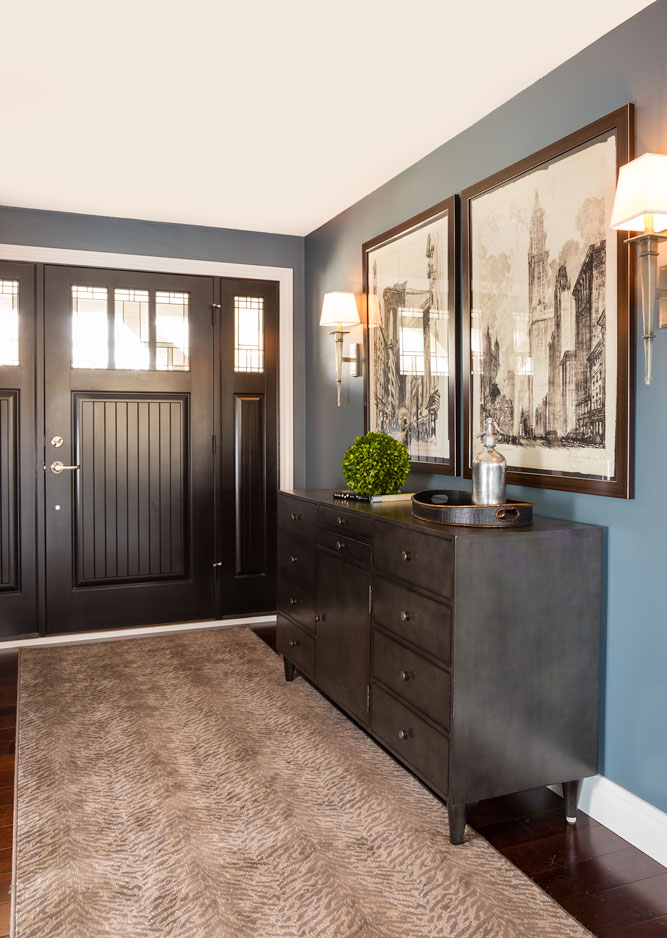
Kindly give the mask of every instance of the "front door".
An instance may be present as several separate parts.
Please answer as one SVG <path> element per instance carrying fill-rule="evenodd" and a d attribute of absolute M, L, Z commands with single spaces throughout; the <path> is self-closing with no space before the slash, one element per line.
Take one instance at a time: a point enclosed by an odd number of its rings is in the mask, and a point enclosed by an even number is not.
<path fill-rule="evenodd" d="M 46 267 L 45 272 L 45 402 L 44 477 L 46 549 L 46 628 L 49 633 L 211 618 L 214 614 L 213 465 L 214 418 L 213 407 L 213 278 L 84 268 Z"/>

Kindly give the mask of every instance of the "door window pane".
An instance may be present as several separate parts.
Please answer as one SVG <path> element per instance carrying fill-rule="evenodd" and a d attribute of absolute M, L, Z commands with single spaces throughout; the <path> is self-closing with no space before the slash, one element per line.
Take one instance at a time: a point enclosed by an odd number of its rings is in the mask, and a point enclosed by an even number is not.
<path fill-rule="evenodd" d="M 119 369 L 148 370 L 150 366 L 149 319 L 149 292 L 144 290 L 116 289 L 114 293 L 115 319 L 114 327 L 115 347 L 115 366 Z"/>
<path fill-rule="evenodd" d="M 109 368 L 107 305 L 107 288 L 99 287 L 72 285 L 72 368 Z"/>
<path fill-rule="evenodd" d="M 156 370 L 189 370 L 189 293 L 156 291 Z"/>
<path fill-rule="evenodd" d="M 236 372 L 264 372 L 264 353 L 263 298 L 259 297 L 252 297 L 234 296 L 235 333 L 234 358 L 234 368 Z"/>
<path fill-rule="evenodd" d="M 14 366 L 19 364 L 19 282 L 15 280 L 0 280 L 0 365 L 9 365 Z"/>

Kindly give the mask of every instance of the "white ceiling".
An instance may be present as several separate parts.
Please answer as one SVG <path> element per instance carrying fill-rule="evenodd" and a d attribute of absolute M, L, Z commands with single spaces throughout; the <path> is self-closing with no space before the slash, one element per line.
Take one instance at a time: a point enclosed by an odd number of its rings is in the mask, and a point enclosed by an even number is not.
<path fill-rule="evenodd" d="M 560 0 L 555 6 L 540 0 L 480 0 L 464 3 L 441 0 L 252 0 L 111 0 L 16 0 L 3 4 L 0 67 L 0 204 L 304 235 L 437 147 L 645 6 L 648 0 Z"/>

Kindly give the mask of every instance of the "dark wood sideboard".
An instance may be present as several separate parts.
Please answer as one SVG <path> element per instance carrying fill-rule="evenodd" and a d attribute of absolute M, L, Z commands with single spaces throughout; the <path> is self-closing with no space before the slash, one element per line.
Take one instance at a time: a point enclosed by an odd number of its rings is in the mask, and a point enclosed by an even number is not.
<path fill-rule="evenodd" d="M 279 493 L 277 648 L 284 658 L 286 679 L 292 680 L 296 668 L 448 803 L 451 843 L 463 842 L 467 805 L 490 797 L 563 782 L 565 815 L 574 818 L 581 780 L 597 772 L 597 750 L 602 566 L 602 528 L 541 517 L 522 529 L 480 529 L 445 526 L 413 519 L 410 501 L 371 505 L 336 501 L 328 490 Z"/>

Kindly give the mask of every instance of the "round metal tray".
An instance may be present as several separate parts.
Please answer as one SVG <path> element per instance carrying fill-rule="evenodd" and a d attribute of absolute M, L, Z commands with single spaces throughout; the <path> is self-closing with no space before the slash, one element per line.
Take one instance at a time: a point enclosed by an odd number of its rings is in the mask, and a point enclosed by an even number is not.
<path fill-rule="evenodd" d="M 510 500 L 503 505 L 485 506 L 472 504 L 470 492 L 454 490 L 427 490 L 412 495 L 412 514 L 419 519 L 443 524 L 483 527 L 516 527 L 532 524 L 533 504 Z"/>

